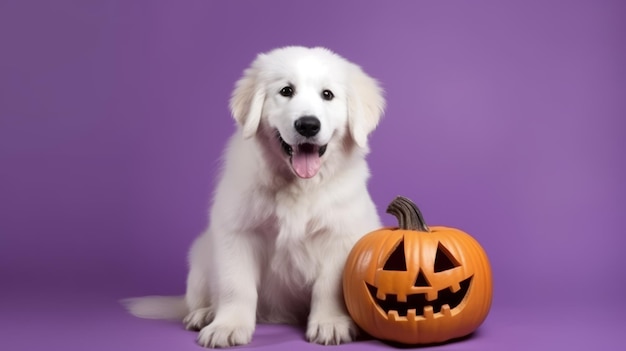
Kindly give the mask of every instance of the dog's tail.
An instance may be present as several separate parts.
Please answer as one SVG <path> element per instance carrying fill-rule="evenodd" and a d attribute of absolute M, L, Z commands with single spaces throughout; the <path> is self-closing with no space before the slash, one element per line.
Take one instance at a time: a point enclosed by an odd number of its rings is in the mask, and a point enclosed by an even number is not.
<path fill-rule="evenodd" d="M 189 311 L 185 301 L 184 296 L 148 296 L 144 297 L 127 298 L 120 301 L 132 315 L 142 318 L 151 319 L 160 319 L 181 320 L 186 316 Z"/>

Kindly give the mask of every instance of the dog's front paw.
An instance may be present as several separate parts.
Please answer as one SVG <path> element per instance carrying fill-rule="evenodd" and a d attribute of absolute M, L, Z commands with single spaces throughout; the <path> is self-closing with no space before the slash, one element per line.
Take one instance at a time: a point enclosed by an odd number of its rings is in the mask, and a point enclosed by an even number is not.
<path fill-rule="evenodd" d="M 214 316 L 213 310 L 210 308 L 200 308 L 191 312 L 183 319 L 183 323 L 187 330 L 193 330 L 198 331 L 209 324 L 212 320 Z"/>
<path fill-rule="evenodd" d="M 308 341 L 314 343 L 325 345 L 336 345 L 349 342 L 355 339 L 357 332 L 357 328 L 355 324 L 349 316 L 335 316 L 331 318 L 319 319 L 313 319 L 308 322 L 306 336 Z"/>
<path fill-rule="evenodd" d="M 254 323 L 251 327 L 234 319 L 229 321 L 215 321 L 200 330 L 197 341 L 201 346 L 211 348 L 220 348 L 247 344 L 251 341 L 254 330 Z"/>

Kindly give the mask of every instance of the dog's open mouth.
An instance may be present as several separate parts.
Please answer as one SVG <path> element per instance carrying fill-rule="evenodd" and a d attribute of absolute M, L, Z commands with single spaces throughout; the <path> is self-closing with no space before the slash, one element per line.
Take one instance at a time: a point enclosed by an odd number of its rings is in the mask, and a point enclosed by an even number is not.
<path fill-rule="evenodd" d="M 306 179 L 311 178 L 317 174 L 321 166 L 321 158 L 326 151 L 328 145 L 318 145 L 310 143 L 304 143 L 293 146 L 285 142 L 279 133 L 278 138 L 281 144 L 283 151 L 290 157 L 290 161 L 292 168 L 298 177 Z"/>

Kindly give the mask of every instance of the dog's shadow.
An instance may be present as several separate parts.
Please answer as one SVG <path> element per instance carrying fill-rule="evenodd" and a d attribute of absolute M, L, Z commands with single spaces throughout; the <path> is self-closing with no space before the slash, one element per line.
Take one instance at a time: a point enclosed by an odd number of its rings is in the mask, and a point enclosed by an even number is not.
<path fill-rule="evenodd" d="M 248 345 L 236 347 L 242 349 L 268 348 L 272 347 L 272 349 L 282 344 L 292 344 L 293 348 L 302 348 L 297 346 L 303 343 L 312 347 L 318 346 L 322 348 L 325 346 L 309 344 L 304 337 L 305 327 L 296 325 L 257 325 L 257 329 L 255 332 L 252 342 Z M 420 345 L 410 345 L 377 339 L 367 334 L 361 330 L 357 339 L 347 345 L 356 345 L 360 344 L 377 345 L 385 346 L 399 350 L 410 349 L 419 349 L 424 350 L 429 349 L 433 349 L 464 342 L 479 337 L 480 332 L 476 331 L 466 336 L 461 337 L 449 340 L 445 342 Z"/>
<path fill-rule="evenodd" d="M 251 343 L 247 345 L 236 347 L 234 348 L 247 349 L 262 348 L 269 349 L 273 349 L 282 344 L 289 344 L 287 343 L 297 344 L 304 340 L 304 327 L 296 325 L 268 324 L 259 324 L 257 326 Z M 295 344 L 294 348 L 297 348 Z"/>

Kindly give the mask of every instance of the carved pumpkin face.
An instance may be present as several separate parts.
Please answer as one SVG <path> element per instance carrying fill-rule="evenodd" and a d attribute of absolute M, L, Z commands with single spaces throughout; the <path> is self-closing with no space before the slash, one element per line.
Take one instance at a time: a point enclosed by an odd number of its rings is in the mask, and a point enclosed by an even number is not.
<path fill-rule="evenodd" d="M 344 296 L 348 310 L 357 324 L 372 336 L 382 339 L 411 344 L 419 344 L 441 342 L 470 334 L 484 321 L 490 308 L 492 293 L 491 273 L 487 256 L 477 241 L 467 234 L 457 229 L 444 227 L 426 227 L 416 206 L 404 198 L 395 199 L 388 211 L 399 217 L 401 228 L 383 228 L 364 236 L 353 248 L 348 258 L 343 277 Z M 402 201 L 401 209 L 396 201 Z"/>

